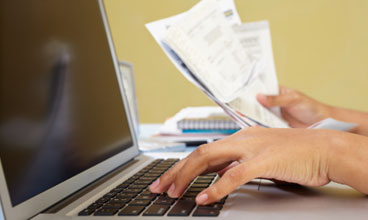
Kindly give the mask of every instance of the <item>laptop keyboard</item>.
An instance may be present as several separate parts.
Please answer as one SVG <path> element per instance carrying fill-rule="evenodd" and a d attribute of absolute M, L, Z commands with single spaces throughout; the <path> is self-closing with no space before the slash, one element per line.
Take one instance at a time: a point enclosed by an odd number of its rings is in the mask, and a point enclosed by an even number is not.
<path fill-rule="evenodd" d="M 186 191 L 180 198 L 176 199 L 168 197 L 166 193 L 156 194 L 150 192 L 147 187 L 180 159 L 159 159 L 154 161 L 105 195 L 97 200 L 79 213 L 79 216 L 129 216 L 179 216 L 204 216 L 213 217 L 218 216 L 226 198 L 214 204 L 203 206 L 197 206 L 195 202 L 195 198 L 200 192 L 206 188 L 216 180 L 217 174 L 213 173 L 200 176 L 193 180 L 189 185 Z"/>

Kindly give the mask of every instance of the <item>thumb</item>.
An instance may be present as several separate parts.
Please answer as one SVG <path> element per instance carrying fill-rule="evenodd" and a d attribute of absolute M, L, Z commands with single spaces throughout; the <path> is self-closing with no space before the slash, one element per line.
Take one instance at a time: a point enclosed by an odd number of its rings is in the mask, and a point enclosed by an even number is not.
<path fill-rule="evenodd" d="M 257 97 L 258 102 L 262 104 L 264 106 L 268 108 L 275 107 L 285 107 L 291 104 L 294 100 L 294 96 L 291 95 L 287 93 L 286 94 L 274 95 L 270 95 L 258 94 Z"/>

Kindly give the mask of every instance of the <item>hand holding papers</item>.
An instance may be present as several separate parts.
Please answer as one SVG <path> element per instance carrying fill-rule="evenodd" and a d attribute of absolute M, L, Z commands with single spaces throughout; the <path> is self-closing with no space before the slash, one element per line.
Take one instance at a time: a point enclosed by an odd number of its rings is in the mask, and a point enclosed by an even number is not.
<path fill-rule="evenodd" d="M 256 94 L 261 93 L 274 96 L 278 94 L 278 85 L 272 52 L 271 40 L 268 22 L 264 21 L 240 24 L 236 11 L 233 0 L 202 0 L 190 10 L 179 15 L 147 24 L 148 29 L 169 58 L 186 78 L 200 89 L 242 127 L 258 125 L 266 127 L 288 128 L 288 124 L 279 116 L 279 108 L 268 110 L 256 101 Z M 227 14 L 232 14 L 232 19 L 227 18 Z"/>

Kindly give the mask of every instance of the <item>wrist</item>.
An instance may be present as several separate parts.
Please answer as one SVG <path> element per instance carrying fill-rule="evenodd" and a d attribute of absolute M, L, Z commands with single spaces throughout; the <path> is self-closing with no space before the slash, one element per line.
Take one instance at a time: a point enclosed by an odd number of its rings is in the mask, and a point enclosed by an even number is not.
<path fill-rule="evenodd" d="M 335 133 L 330 135 L 329 141 L 328 156 L 328 178 L 332 181 L 339 183 L 348 185 L 358 190 L 359 191 L 368 194 L 368 188 L 365 183 L 367 182 L 368 178 L 368 173 L 365 168 L 367 164 L 365 164 L 368 159 L 368 151 L 366 150 L 368 145 L 368 138 L 361 136 L 345 132 L 333 131 Z"/>
<path fill-rule="evenodd" d="M 328 140 L 328 176 L 331 181 L 337 182 L 342 184 L 346 184 L 346 183 L 343 177 L 346 169 L 346 165 L 343 156 L 349 157 L 348 153 L 349 153 L 347 140 L 344 134 L 341 135 L 337 134 L 332 134 Z"/>
<path fill-rule="evenodd" d="M 324 107 L 322 107 L 323 111 L 322 109 L 323 114 L 322 112 L 324 118 L 335 118 L 336 113 L 335 115 L 336 108 L 333 106 L 328 105 L 324 104 L 320 104 Z"/>

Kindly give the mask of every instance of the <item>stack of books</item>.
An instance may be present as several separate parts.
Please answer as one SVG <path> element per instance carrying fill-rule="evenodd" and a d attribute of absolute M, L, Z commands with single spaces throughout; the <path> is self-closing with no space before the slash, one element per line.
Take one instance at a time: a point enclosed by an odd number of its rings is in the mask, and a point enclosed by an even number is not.
<path fill-rule="evenodd" d="M 240 128 L 233 120 L 223 113 L 224 114 L 214 114 L 210 115 L 207 117 L 191 117 L 182 119 L 177 122 L 177 126 L 182 132 L 183 133 L 214 133 L 231 134 L 237 132 Z"/>
<path fill-rule="evenodd" d="M 172 117 L 165 121 L 159 132 L 159 136 L 194 137 L 201 137 L 205 138 L 212 137 L 215 139 L 219 139 L 235 132 L 239 130 L 240 126 L 223 111 L 224 110 L 217 106 L 202 106 L 200 107 L 188 107 L 181 110 Z"/>

